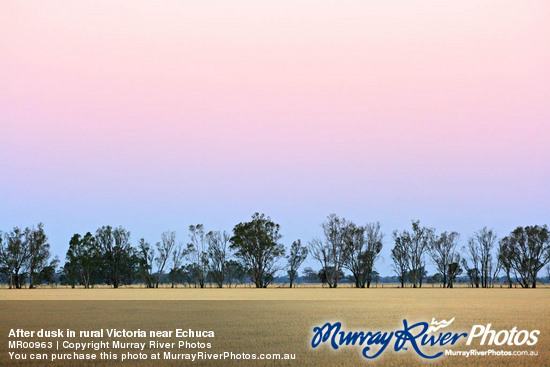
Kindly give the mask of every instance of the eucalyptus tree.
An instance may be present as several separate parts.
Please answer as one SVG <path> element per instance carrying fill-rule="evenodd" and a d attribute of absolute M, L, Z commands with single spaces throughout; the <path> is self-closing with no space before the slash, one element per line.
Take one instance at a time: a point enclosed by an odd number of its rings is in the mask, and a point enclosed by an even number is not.
<path fill-rule="evenodd" d="M 461 261 L 466 270 L 471 282 L 472 286 L 486 288 L 493 286 L 494 281 L 498 274 L 501 265 L 498 256 L 494 254 L 494 250 L 497 243 L 497 235 L 493 230 L 484 227 L 480 230 L 475 232 L 473 236 L 468 239 L 468 244 L 465 250 L 467 257 Z"/>
<path fill-rule="evenodd" d="M 287 268 L 287 272 L 289 279 L 289 285 L 292 289 L 294 282 L 298 275 L 298 271 L 301 265 L 307 257 L 308 253 L 308 248 L 301 245 L 301 240 L 299 239 L 291 244 L 289 255 L 287 257 L 288 263 Z"/>
<path fill-rule="evenodd" d="M 136 261 L 134 251 L 130 244 L 130 232 L 120 226 L 116 228 L 109 226 L 103 226 L 96 231 L 96 241 L 101 258 L 100 270 L 105 282 L 115 288 L 124 283 L 130 283 L 134 274 L 134 268 Z"/>
<path fill-rule="evenodd" d="M 199 284 L 200 288 L 204 288 L 206 283 L 210 260 L 208 254 L 208 246 L 203 224 L 199 224 L 195 225 L 190 225 L 189 227 L 190 235 L 189 233 L 190 242 L 188 245 L 187 250 L 192 262 L 195 271 L 193 273 L 196 281 Z"/>
<path fill-rule="evenodd" d="M 407 277 L 409 266 L 409 255 L 407 247 L 402 238 L 397 231 L 394 231 L 393 236 L 394 242 L 394 246 L 391 251 L 391 255 L 390 256 L 393 262 L 392 266 L 395 273 L 401 285 L 401 288 L 404 288 Z"/>
<path fill-rule="evenodd" d="M 514 283 L 512 279 L 512 263 L 514 254 L 513 247 L 509 237 L 504 237 L 499 241 L 498 256 L 498 260 L 501 264 L 506 276 L 508 287 L 511 288 Z"/>
<path fill-rule="evenodd" d="M 228 286 L 230 289 L 234 283 L 237 288 L 237 283 L 242 284 L 245 282 L 248 277 L 248 271 L 242 264 L 242 263 L 232 259 L 231 259 L 226 262 L 225 268 L 226 274 L 225 279 Z"/>
<path fill-rule="evenodd" d="M 156 260 L 158 267 L 157 271 L 157 275 L 156 288 L 158 288 L 160 281 L 164 268 L 168 261 L 170 257 L 176 243 L 176 233 L 173 231 L 164 231 L 161 236 L 161 242 L 157 242 L 156 246 L 158 255 L 157 254 Z"/>
<path fill-rule="evenodd" d="M 28 241 L 25 240 L 25 231 L 18 227 L 14 227 L 11 231 L 4 233 L 4 241 L 0 243 L 0 258 L 9 275 L 9 289 L 15 288 L 19 289 L 23 286 L 25 272 L 27 269 L 28 261 L 30 254 L 28 246 Z"/>
<path fill-rule="evenodd" d="M 171 267 L 170 271 L 171 283 L 171 287 L 174 288 L 177 283 L 177 281 L 183 271 L 182 267 L 184 259 L 187 255 L 187 249 L 180 241 L 174 248 L 171 255 Z"/>
<path fill-rule="evenodd" d="M 277 263 L 285 254 L 285 247 L 279 242 L 282 236 L 279 232 L 281 227 L 264 214 L 255 213 L 250 222 L 242 222 L 236 225 L 233 229 L 230 248 L 235 251 L 234 256 L 240 260 L 244 268 L 248 270 L 250 278 L 257 288 L 265 288 L 275 279 L 275 275 L 278 270 Z"/>
<path fill-rule="evenodd" d="M 424 266 L 424 256 L 432 246 L 435 230 L 427 227 L 421 227 L 419 221 L 412 221 L 412 231 L 403 230 L 402 232 L 394 231 L 395 253 L 392 250 L 392 259 L 400 261 L 406 260 L 407 268 L 411 275 L 411 282 L 414 288 L 416 288 L 418 284 L 421 288 Z M 397 264 L 400 273 L 402 269 L 401 264 Z M 404 256 L 398 252 L 405 252 L 405 256 Z M 402 274 L 397 275 L 402 277 Z"/>
<path fill-rule="evenodd" d="M 35 288 L 35 280 L 39 280 L 40 274 L 45 267 L 48 266 L 48 261 L 50 257 L 50 246 L 47 241 L 48 239 L 45 233 L 43 223 L 39 223 L 37 228 L 32 227 L 25 230 L 25 241 L 27 242 L 28 254 L 29 289 Z"/>
<path fill-rule="evenodd" d="M 533 225 L 535 226 L 517 227 L 506 239 L 510 247 L 511 254 L 510 258 L 511 268 L 515 271 L 517 279 L 521 286 L 525 288 L 531 287 L 536 289 L 537 278 L 539 271 L 545 266 L 550 263 L 550 233 L 547 225 Z"/>
<path fill-rule="evenodd" d="M 155 260 L 155 249 L 143 237 L 139 241 L 137 249 L 139 276 L 145 283 L 146 288 L 154 288 L 153 264 Z"/>
<path fill-rule="evenodd" d="M 429 253 L 438 271 L 441 275 L 443 287 L 452 287 L 452 282 L 450 278 L 456 278 L 460 261 L 460 256 L 457 250 L 458 242 L 460 235 L 456 232 L 443 232 L 432 241 L 429 249 Z"/>
<path fill-rule="evenodd" d="M 90 288 L 94 276 L 101 264 L 100 254 L 97 247 L 96 239 L 89 231 L 83 236 L 76 234 L 73 235 L 69 243 L 69 248 L 66 254 L 66 260 L 65 269 L 68 276 L 73 276 L 75 282 L 82 284 L 86 288 Z"/>
<path fill-rule="evenodd" d="M 496 233 L 491 229 L 486 228 L 488 227 L 484 227 L 474 234 L 474 240 L 479 244 L 478 248 L 480 252 L 481 274 L 481 285 L 485 288 L 492 286 L 494 280 L 493 271 L 499 267 L 498 259 L 499 258 L 493 255 L 493 251 L 498 241 Z"/>
<path fill-rule="evenodd" d="M 345 264 L 346 268 L 350 270 L 354 278 L 356 288 L 369 288 L 373 279 L 374 264 L 379 255 L 383 245 L 383 239 L 384 235 L 381 231 L 380 223 L 369 223 L 365 226 L 355 227 L 351 234 L 352 251 Z"/>
<path fill-rule="evenodd" d="M 463 247 L 463 251 L 467 257 L 462 256 L 462 264 L 465 269 L 470 280 L 471 287 L 479 288 L 480 284 L 481 274 L 480 268 L 481 268 L 480 254 L 480 250 L 478 244 L 474 238 L 470 237 L 467 243 L 467 247 Z"/>
<path fill-rule="evenodd" d="M 209 273 L 214 283 L 220 288 L 222 288 L 226 275 L 226 267 L 229 256 L 230 234 L 225 231 L 222 232 L 218 231 L 211 231 L 206 234 L 207 248 L 209 259 Z"/>
<path fill-rule="evenodd" d="M 321 226 L 323 230 L 324 239 L 314 239 L 309 242 L 309 250 L 313 258 L 319 262 L 324 270 L 324 277 L 330 288 L 336 288 L 343 272 L 343 268 L 354 248 L 353 237 L 358 227 L 352 222 L 344 218 L 340 218 L 335 214 L 330 214 Z"/>

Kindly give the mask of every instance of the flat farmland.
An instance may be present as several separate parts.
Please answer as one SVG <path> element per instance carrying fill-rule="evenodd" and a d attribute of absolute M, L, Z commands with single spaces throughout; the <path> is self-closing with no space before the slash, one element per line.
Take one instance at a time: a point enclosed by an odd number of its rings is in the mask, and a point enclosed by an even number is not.
<path fill-rule="evenodd" d="M 455 332 L 469 332 L 473 324 L 491 324 L 493 330 L 509 330 L 516 326 L 520 330 L 540 329 L 539 342 L 531 347 L 498 346 L 466 346 L 464 342 L 454 345 L 452 350 L 487 349 L 538 351 L 538 356 L 510 356 L 442 357 L 431 363 L 438 365 L 459 366 L 480 366 L 494 363 L 503 366 L 550 365 L 550 289 L 469 289 L 465 288 L 451 289 L 426 288 L 418 289 L 379 288 L 371 289 L 329 289 L 313 288 L 291 289 L 280 288 L 258 289 L 243 288 L 223 289 L 98 289 L 52 289 L 16 290 L 0 289 L 0 322 L 2 337 L 0 345 L 0 365 L 34 365 L 30 362 L 9 360 L 7 345 L 7 333 L 11 328 L 93 330 L 103 328 L 154 330 L 184 329 L 215 330 L 216 336 L 211 341 L 211 352 L 276 353 L 296 353 L 296 361 L 198 361 L 193 365 L 262 365 L 355 366 L 361 363 L 380 365 L 418 365 L 424 361 L 411 351 L 394 352 L 390 347 L 377 359 L 369 362 L 361 356 L 361 348 L 349 346 L 335 351 L 324 345 L 314 350 L 310 346 L 313 326 L 320 326 L 327 321 L 341 321 L 346 330 L 396 330 L 403 327 L 402 320 L 406 318 L 409 322 L 456 319 L 449 329 Z M 145 361 L 133 361 L 130 365 L 181 365 L 182 361 Z M 64 361 L 48 365 L 81 366 L 83 361 Z M 117 365 L 116 361 L 96 361 L 93 365 Z"/>

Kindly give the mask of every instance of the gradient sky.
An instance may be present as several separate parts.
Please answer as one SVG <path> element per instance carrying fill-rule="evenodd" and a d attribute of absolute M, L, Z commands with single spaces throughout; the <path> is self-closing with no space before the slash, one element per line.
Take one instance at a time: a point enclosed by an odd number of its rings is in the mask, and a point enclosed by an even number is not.
<path fill-rule="evenodd" d="M 206 229 L 229 229 L 256 211 L 265 212 L 281 225 L 285 245 L 297 238 L 307 241 L 321 234 L 320 224 L 331 211 L 361 224 L 379 220 L 387 235 L 379 272 L 390 275 L 391 230 L 408 228 L 412 218 L 440 230 L 458 230 L 463 244 L 474 231 L 487 225 L 503 236 L 518 225 L 550 223 L 550 1 L 542 1 L 141 1 L 1 1 L 0 5 L 0 230 L 44 222 L 54 254 L 63 259 L 72 233 L 92 231 L 104 224 L 122 225 L 131 230 L 134 245 L 141 236 L 155 243 L 163 230 L 176 230 L 181 241 L 187 241 L 187 225 L 204 222 Z"/>

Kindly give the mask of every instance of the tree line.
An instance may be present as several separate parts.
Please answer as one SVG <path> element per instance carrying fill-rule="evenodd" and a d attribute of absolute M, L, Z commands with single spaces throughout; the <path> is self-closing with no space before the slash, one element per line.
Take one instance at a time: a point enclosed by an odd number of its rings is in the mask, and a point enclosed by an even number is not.
<path fill-rule="evenodd" d="M 88 288 L 101 284 L 117 287 L 141 282 L 148 288 L 158 288 L 160 283 L 168 283 L 173 288 L 180 284 L 201 288 L 208 285 L 229 286 L 250 282 L 258 288 L 266 288 L 277 279 L 278 274 L 285 274 L 290 287 L 294 287 L 301 267 L 308 255 L 320 265 L 318 272 L 308 267 L 303 271 L 307 279 L 314 278 L 334 289 L 343 281 L 350 281 L 358 288 L 369 288 L 377 276 L 375 265 L 383 248 L 385 236 L 378 221 L 361 225 L 331 213 L 321 225 L 322 235 L 303 245 L 300 239 L 295 240 L 288 249 L 281 243 L 280 226 L 264 214 L 255 213 L 249 221 L 236 224 L 231 233 L 224 231 L 207 231 L 202 224 L 190 225 L 187 242 L 178 241 L 174 231 L 163 232 L 159 241 L 153 244 L 141 238 L 134 247 L 130 239 L 130 232 L 122 227 L 102 226 L 93 233 L 75 234 L 71 237 L 63 266 L 55 273 L 60 261 L 56 258 L 51 260 L 50 247 L 42 222 L 36 227 L 18 228 L 0 234 L 0 272 L 11 288 L 34 287 L 38 284 L 59 282 L 73 286 Z M 471 287 L 492 288 L 500 274 L 505 274 L 507 287 L 518 285 L 524 288 L 535 288 L 541 271 L 550 261 L 550 235 L 547 225 L 518 227 L 500 240 L 494 230 L 484 227 L 468 238 L 465 245 L 460 246 L 460 235 L 456 232 L 443 232 L 438 234 L 434 228 L 422 226 L 419 221 L 412 221 L 411 229 L 393 232 L 391 254 L 392 268 L 401 286 L 421 287 L 428 278 L 426 266 L 432 264 L 437 271 L 429 279 L 451 289 L 459 276 L 466 276 Z M 550 267 L 546 267 L 549 276 Z"/>

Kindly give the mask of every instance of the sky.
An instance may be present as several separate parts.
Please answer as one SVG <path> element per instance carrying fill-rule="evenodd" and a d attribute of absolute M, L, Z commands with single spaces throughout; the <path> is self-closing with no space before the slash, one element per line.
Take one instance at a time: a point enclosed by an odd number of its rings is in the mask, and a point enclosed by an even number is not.
<path fill-rule="evenodd" d="M 143 237 L 154 244 L 165 230 L 176 230 L 179 241 L 188 241 L 188 225 L 203 223 L 207 230 L 225 230 L 261 211 L 280 224 L 286 246 L 299 237 L 304 243 L 322 235 L 320 223 L 333 212 L 361 224 L 379 221 L 386 236 L 378 271 L 383 275 L 391 274 L 391 231 L 409 228 L 413 218 L 440 231 L 460 231 L 462 246 L 476 230 L 487 225 L 503 237 L 518 225 L 550 224 L 550 3 L 546 1 L 190 1 L 0 1 L 0 231 L 44 222 L 53 254 L 63 259 L 72 233 L 93 232 L 102 225 L 122 225 L 131 231 L 133 244 Z M 305 265 L 316 266 L 310 258 Z"/>

